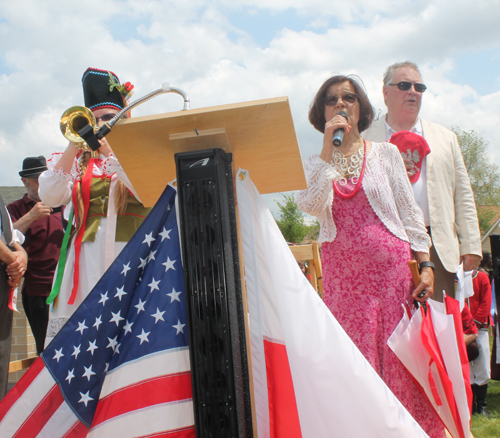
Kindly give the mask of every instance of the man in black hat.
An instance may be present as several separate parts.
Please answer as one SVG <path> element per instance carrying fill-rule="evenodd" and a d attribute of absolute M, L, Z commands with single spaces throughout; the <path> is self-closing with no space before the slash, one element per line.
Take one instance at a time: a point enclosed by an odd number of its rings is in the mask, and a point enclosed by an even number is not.
<path fill-rule="evenodd" d="M 9 366 L 11 346 L 12 326 L 13 311 L 10 305 L 10 289 L 17 287 L 20 283 L 27 266 L 27 255 L 21 245 L 24 239 L 22 234 L 13 229 L 9 214 L 4 204 L 3 200 L 0 195 L 0 401 L 4 397 L 7 391 Z"/>
<path fill-rule="evenodd" d="M 38 193 L 38 176 L 47 169 L 46 160 L 42 155 L 38 157 L 27 157 L 23 162 L 23 170 L 19 172 L 27 191 L 24 197 L 8 205 L 8 209 L 14 223 L 14 228 L 22 232 L 25 236 L 24 247 L 28 255 L 29 263 L 22 291 L 22 297 L 23 305 L 35 339 L 38 355 L 43 350 L 48 321 L 48 306 L 45 300 L 50 293 L 54 274 L 58 259 L 63 237 L 62 219 L 59 208 L 53 209 L 41 202 Z"/>

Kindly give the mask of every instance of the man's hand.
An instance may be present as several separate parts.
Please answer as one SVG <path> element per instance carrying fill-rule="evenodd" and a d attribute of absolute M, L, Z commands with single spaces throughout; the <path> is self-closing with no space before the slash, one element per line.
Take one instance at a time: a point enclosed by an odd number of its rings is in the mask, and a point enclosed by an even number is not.
<path fill-rule="evenodd" d="M 33 222 L 43 217 L 49 216 L 51 214 L 52 210 L 51 208 L 46 205 L 42 202 L 37 202 L 33 208 L 29 211 L 30 218 Z"/>
<path fill-rule="evenodd" d="M 27 267 L 27 255 L 24 249 L 20 248 L 12 252 L 12 253 L 16 259 L 10 263 L 6 267 L 6 271 L 9 278 L 7 283 L 12 287 L 17 287 L 20 283 L 23 276 L 26 271 Z"/>
<path fill-rule="evenodd" d="M 466 254 L 461 257 L 461 261 L 463 261 L 463 267 L 464 271 L 471 271 L 478 268 L 479 265 L 482 259 L 482 257 L 474 254 Z"/>
<path fill-rule="evenodd" d="M 406 156 L 406 154 L 402 154 L 404 163 L 407 171 L 407 174 L 409 178 L 416 174 L 415 165 L 411 158 L 411 157 Z"/>

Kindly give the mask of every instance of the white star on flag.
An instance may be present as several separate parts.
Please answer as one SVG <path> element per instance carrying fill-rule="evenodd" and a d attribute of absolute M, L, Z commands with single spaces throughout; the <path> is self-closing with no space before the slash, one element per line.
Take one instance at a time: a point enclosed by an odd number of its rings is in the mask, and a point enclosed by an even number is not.
<path fill-rule="evenodd" d="M 101 296 L 101 298 L 99 302 L 99 303 L 104 305 L 102 306 L 105 306 L 106 301 L 110 299 L 108 297 L 108 293 L 106 290 L 105 294 L 100 294 Z"/>
<path fill-rule="evenodd" d="M 155 318 L 155 324 L 160 320 L 164 321 L 163 315 L 165 312 L 166 311 L 161 312 L 157 307 L 157 309 L 156 313 L 151 315 L 152 316 Z"/>
<path fill-rule="evenodd" d="M 150 287 L 150 291 L 151 293 L 155 290 L 160 290 L 158 286 L 160 282 L 160 280 L 156 281 L 153 276 L 152 281 L 152 282 L 147 285 Z"/>
<path fill-rule="evenodd" d="M 177 324 L 172 326 L 174 328 L 177 330 L 177 336 L 179 333 L 183 333 L 183 329 L 186 324 L 181 324 L 180 320 L 179 319 Z"/>
<path fill-rule="evenodd" d="M 131 269 L 129 265 L 131 264 L 129 263 L 128 262 L 126 266 L 124 263 L 123 268 L 123 269 L 121 273 L 122 274 L 126 276 L 128 271 Z"/>
<path fill-rule="evenodd" d="M 120 287 L 122 288 L 116 288 L 117 292 L 115 295 L 115 299 L 117 296 L 121 302 L 122 296 L 123 296 L 127 294 L 128 293 L 124 291 L 124 286 Z"/>
<path fill-rule="evenodd" d="M 74 377 L 75 379 L 74 371 L 74 367 L 72 370 L 68 370 L 68 375 L 65 380 L 67 380 L 70 385 L 71 383 L 71 381 Z"/>
<path fill-rule="evenodd" d="M 147 243 L 148 245 L 148 247 L 150 247 L 152 242 L 156 240 L 156 239 L 152 237 L 152 232 L 147 235 L 145 235 L 145 238 L 143 242 L 141 243 Z"/>
<path fill-rule="evenodd" d="M 170 239 L 170 232 L 173 230 L 169 230 L 167 231 L 164 226 L 163 229 L 158 235 L 162 237 L 162 242 L 166 239 Z"/>
<path fill-rule="evenodd" d="M 95 350 L 98 349 L 98 348 L 96 344 L 96 340 L 95 340 L 92 342 L 89 341 L 89 346 L 87 350 L 88 351 L 90 351 L 93 356 Z"/>
<path fill-rule="evenodd" d="M 79 347 L 74 346 L 73 345 L 74 351 L 71 355 L 71 356 L 75 356 L 75 359 L 77 359 L 79 354 L 80 354 L 80 349 L 81 345 L 81 344 L 77 346 Z"/>
<path fill-rule="evenodd" d="M 62 357 L 64 357 L 64 354 L 62 352 L 62 348 L 59 350 L 55 350 L 55 357 L 54 355 L 53 359 L 56 359 L 59 364 L 59 359 Z"/>
<path fill-rule="evenodd" d="M 126 324 L 124 325 L 123 330 L 125 331 L 125 335 L 130 332 L 132 332 L 132 327 L 134 323 L 135 322 L 130 322 L 127 320 L 126 319 Z"/>
<path fill-rule="evenodd" d="M 177 261 L 175 260 L 170 260 L 170 258 L 167 258 L 167 262 L 162 263 L 165 267 L 165 272 L 166 272 L 170 269 L 171 269 L 175 270 L 174 263 Z"/>
<path fill-rule="evenodd" d="M 79 331 L 82 335 L 83 333 L 83 331 L 88 328 L 85 324 L 85 320 L 82 321 L 84 322 L 78 322 L 79 326 L 76 330 L 77 331 Z"/>
<path fill-rule="evenodd" d="M 90 381 L 90 378 L 91 376 L 96 374 L 96 373 L 92 371 L 92 366 L 91 364 L 88 368 L 84 366 L 85 371 L 82 377 L 87 377 L 88 381 Z"/>
<path fill-rule="evenodd" d="M 141 301 L 143 300 L 139 299 L 139 303 L 133 307 L 137 308 L 137 313 L 138 315 L 140 311 L 145 311 L 144 306 L 146 303 L 146 301 Z"/>
<path fill-rule="evenodd" d="M 111 320 L 108 322 L 115 322 L 117 326 L 119 326 L 119 322 L 125 318 L 121 317 L 121 311 L 120 311 L 116 313 L 112 312 L 111 313 L 113 316 Z"/>
<path fill-rule="evenodd" d="M 92 400 L 94 400 L 93 398 L 89 396 L 89 392 L 91 391 L 86 391 L 88 392 L 84 394 L 80 392 L 81 399 L 80 399 L 79 403 L 84 403 L 86 407 L 87 405 L 87 403 Z"/>
<path fill-rule="evenodd" d="M 141 340 L 140 345 L 141 343 L 141 346 L 144 341 L 149 342 L 148 338 L 148 334 L 149 336 L 150 332 L 145 333 L 144 329 L 142 329 L 142 333 L 139 335 L 136 336 Z"/>
<path fill-rule="evenodd" d="M 171 299 L 171 304 L 174 301 L 178 301 L 180 302 L 179 296 L 182 292 L 178 291 L 180 292 L 175 291 L 175 288 L 173 288 L 171 293 L 167 294 Z"/>
<path fill-rule="evenodd" d="M 93 326 L 94 328 L 95 326 L 97 331 L 98 330 L 100 325 L 102 324 L 101 315 L 98 317 L 96 317 L 95 322 Z"/>

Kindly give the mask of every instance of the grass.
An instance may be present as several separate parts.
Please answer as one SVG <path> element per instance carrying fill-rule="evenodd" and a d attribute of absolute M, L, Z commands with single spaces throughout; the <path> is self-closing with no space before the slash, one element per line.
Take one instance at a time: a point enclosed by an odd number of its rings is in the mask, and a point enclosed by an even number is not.
<path fill-rule="evenodd" d="M 488 412 L 492 415 L 488 418 L 481 415 L 474 414 L 472 418 L 472 432 L 475 438 L 500 438 L 500 381 L 491 380 L 488 386 L 487 398 L 486 400 Z"/>

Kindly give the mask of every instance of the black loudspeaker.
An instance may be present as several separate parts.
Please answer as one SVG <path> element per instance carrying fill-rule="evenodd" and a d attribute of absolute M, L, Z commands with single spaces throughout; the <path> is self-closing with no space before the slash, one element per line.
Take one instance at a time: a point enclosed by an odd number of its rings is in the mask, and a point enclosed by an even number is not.
<path fill-rule="evenodd" d="M 187 307 L 196 438 L 249 438 L 253 436 L 249 387 L 249 377 L 240 273 L 234 198 L 231 163 L 233 157 L 220 149 L 212 149 L 204 151 L 175 154 L 176 165 L 181 238 L 185 279 Z"/>

